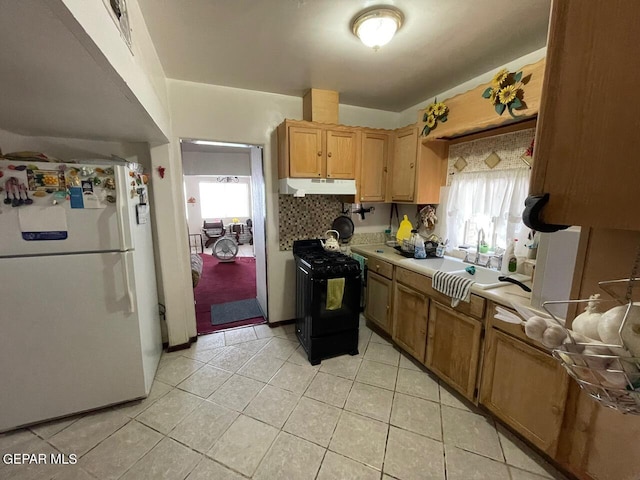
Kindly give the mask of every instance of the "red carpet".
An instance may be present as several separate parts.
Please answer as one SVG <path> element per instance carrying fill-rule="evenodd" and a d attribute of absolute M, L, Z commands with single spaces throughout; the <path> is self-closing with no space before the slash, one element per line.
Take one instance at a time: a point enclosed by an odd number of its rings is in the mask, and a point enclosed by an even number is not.
<path fill-rule="evenodd" d="M 211 324 L 211 305 L 247 299 L 256 298 L 256 272 L 255 257 L 237 257 L 234 262 L 219 262 L 216 257 L 206 253 L 200 255 L 203 259 L 203 271 L 199 282 L 194 291 L 197 326 L 197 334 L 205 334 L 215 331 L 264 322 L 264 318 L 259 317 L 216 326 Z"/>

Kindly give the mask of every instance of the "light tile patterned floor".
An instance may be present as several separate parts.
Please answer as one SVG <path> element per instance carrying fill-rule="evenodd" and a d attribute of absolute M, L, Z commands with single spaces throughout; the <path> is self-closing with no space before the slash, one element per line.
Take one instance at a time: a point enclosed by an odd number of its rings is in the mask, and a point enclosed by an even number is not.
<path fill-rule="evenodd" d="M 8 466 L 0 462 L 0 479 L 113 480 L 165 479 L 169 480 L 244 479 L 348 480 L 352 479 L 447 480 L 538 480 L 563 478 L 514 436 L 439 383 L 437 379 L 370 330 L 361 322 L 360 354 L 356 357 L 344 356 L 323 361 L 321 366 L 310 366 L 295 339 L 292 325 L 272 329 L 263 325 L 204 336 L 188 350 L 164 354 L 150 396 L 145 400 L 0 435 L 0 452 L 78 454 L 77 465 L 42 465 Z"/>

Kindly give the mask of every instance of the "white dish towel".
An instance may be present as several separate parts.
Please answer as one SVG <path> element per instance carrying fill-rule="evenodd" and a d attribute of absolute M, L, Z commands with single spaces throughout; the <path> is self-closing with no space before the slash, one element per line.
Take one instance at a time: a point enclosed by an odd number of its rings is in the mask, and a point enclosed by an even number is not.
<path fill-rule="evenodd" d="M 471 288 L 475 282 L 471 279 L 466 279 L 462 277 L 445 272 L 440 271 L 436 271 L 432 280 L 432 285 L 435 290 L 452 298 L 451 306 L 455 308 L 459 303 L 461 301 L 470 302 Z"/>

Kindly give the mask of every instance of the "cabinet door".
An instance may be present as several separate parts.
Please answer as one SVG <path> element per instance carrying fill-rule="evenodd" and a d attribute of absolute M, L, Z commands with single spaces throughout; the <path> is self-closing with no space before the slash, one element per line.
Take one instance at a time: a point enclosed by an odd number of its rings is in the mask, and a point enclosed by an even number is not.
<path fill-rule="evenodd" d="M 366 318 L 374 322 L 386 332 L 391 334 L 391 309 L 392 281 L 370 271 L 369 270 L 367 278 L 367 294 L 365 310 L 365 314 Z"/>
<path fill-rule="evenodd" d="M 530 346 L 493 328 L 488 331 L 480 394 L 480 403 L 535 445 L 552 456 L 556 453 L 560 430 L 562 423 L 568 388 L 569 377 L 556 359 L 546 353 Z"/>
<path fill-rule="evenodd" d="M 567 412 L 575 413 L 575 417 L 569 423 L 565 417 L 565 431 L 561 439 L 561 450 L 564 448 L 567 457 L 558 459 L 561 464 L 569 464 L 568 468 L 574 472 L 578 478 L 592 478 L 596 480 L 635 480 L 640 478 L 640 457 L 637 453 L 640 434 L 640 417 L 633 415 L 623 415 L 598 403 L 578 387 L 577 383 L 571 382 L 569 400 Z"/>
<path fill-rule="evenodd" d="M 358 133 L 354 131 L 342 131 L 326 130 L 326 174 L 327 178 L 343 179 L 355 179 L 355 169 L 357 149 L 357 139 Z"/>
<path fill-rule="evenodd" d="M 450 385 L 470 400 L 474 401 L 481 339 L 482 325 L 480 321 L 454 311 L 450 308 L 433 301 L 430 307 L 426 366 L 443 379 Z"/>
<path fill-rule="evenodd" d="M 395 342 L 411 355 L 422 363 L 424 363 L 426 345 L 427 325 L 429 299 L 423 294 L 400 284 L 396 283 L 394 290 L 393 333 L 392 337 Z"/>
<path fill-rule="evenodd" d="M 532 195 L 550 193 L 549 201 L 542 211 L 542 221 L 551 224 L 591 226 L 629 230 L 640 230 L 640 216 L 626 209 L 636 201 L 640 168 L 637 156 L 640 146 L 638 115 L 640 97 L 637 93 L 638 73 L 638 45 L 640 41 L 640 10 L 638 3 L 625 0 L 594 1 L 564 0 L 553 1 L 541 105 L 535 142 L 535 161 L 533 166 L 530 191 Z"/>
<path fill-rule="evenodd" d="M 362 152 L 361 157 L 359 191 L 358 194 L 361 202 L 382 202 L 385 200 L 387 164 L 389 153 L 389 135 L 364 131 L 362 134 Z"/>
<path fill-rule="evenodd" d="M 412 126 L 397 131 L 394 140 L 394 154 L 392 163 L 391 186 L 390 196 L 392 201 L 413 201 L 415 194 L 415 185 L 418 135 L 417 128 Z"/>
<path fill-rule="evenodd" d="M 323 150 L 323 130 L 318 128 L 291 126 L 288 131 L 289 137 L 289 173 L 290 177 L 299 178 L 315 178 L 323 176 L 324 157 L 325 153 Z"/>

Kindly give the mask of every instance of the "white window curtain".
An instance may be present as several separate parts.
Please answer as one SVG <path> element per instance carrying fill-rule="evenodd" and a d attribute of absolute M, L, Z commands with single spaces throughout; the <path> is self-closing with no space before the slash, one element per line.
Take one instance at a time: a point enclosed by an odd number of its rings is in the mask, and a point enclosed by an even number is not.
<path fill-rule="evenodd" d="M 522 223 L 522 214 L 529 187 L 530 169 L 525 168 L 494 171 L 462 172 L 453 176 L 446 205 L 446 236 L 450 241 L 449 245 L 454 248 L 469 242 L 470 235 L 465 236 L 471 222 L 476 227 L 485 229 L 487 243 L 492 247 L 506 248 L 508 241 L 515 239 L 524 227 Z M 491 230 L 488 232 L 485 221 L 491 223 Z"/>

